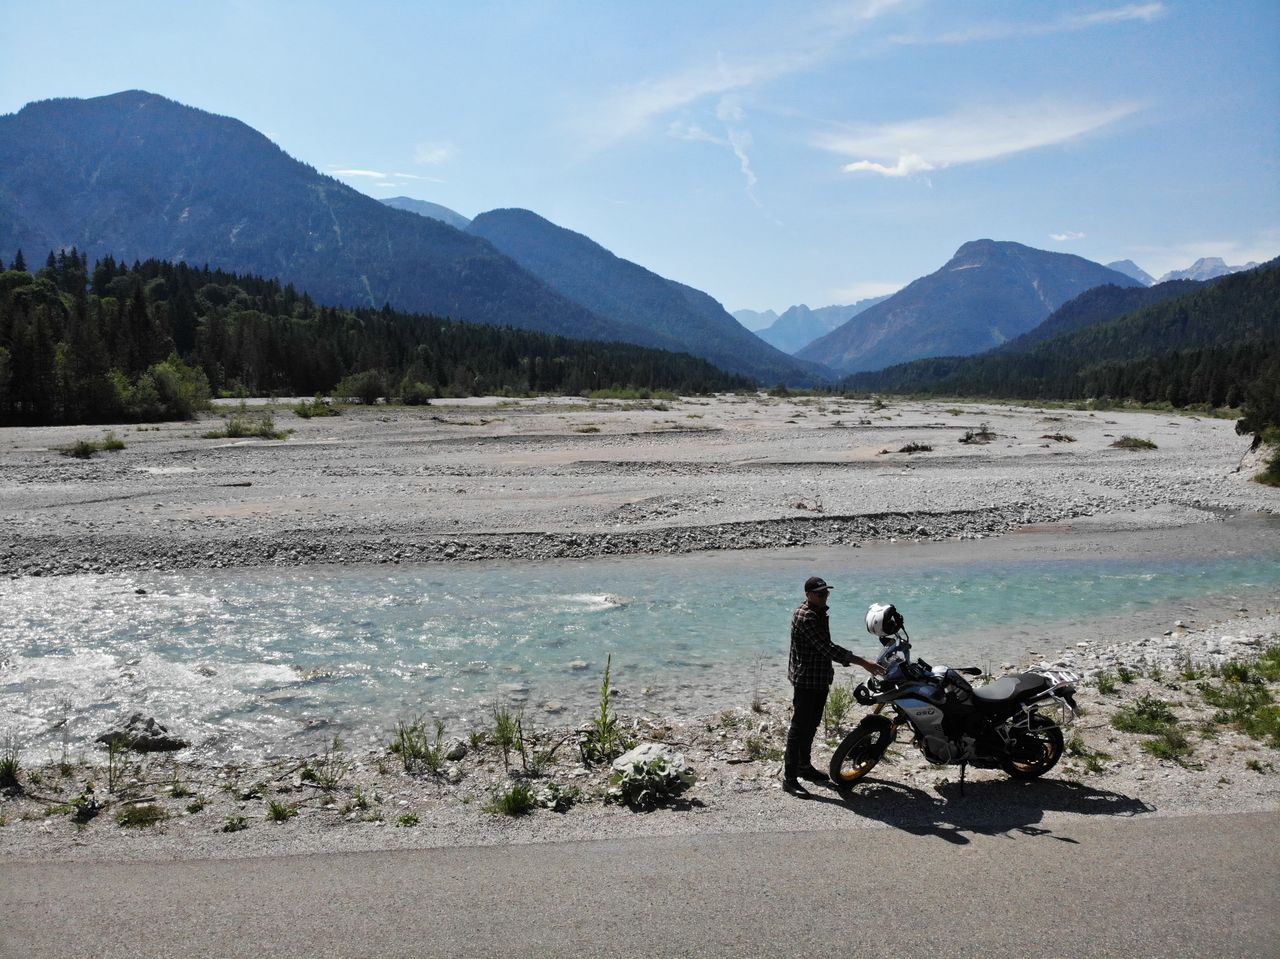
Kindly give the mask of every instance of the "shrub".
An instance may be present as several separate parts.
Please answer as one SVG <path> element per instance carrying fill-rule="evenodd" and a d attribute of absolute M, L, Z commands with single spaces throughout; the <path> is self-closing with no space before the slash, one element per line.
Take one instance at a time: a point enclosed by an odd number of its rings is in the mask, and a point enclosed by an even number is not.
<path fill-rule="evenodd" d="M 611 669 L 611 653 L 607 659 L 600 690 L 597 713 L 585 738 L 580 745 L 580 752 L 584 761 L 588 763 L 606 762 L 621 754 L 629 745 L 618 729 L 616 716 L 612 710 L 610 681 Z"/>
<path fill-rule="evenodd" d="M 334 390 L 334 395 L 348 401 L 374 406 L 380 398 L 388 397 L 389 389 L 385 376 L 381 371 L 370 370 L 352 374 L 342 379 Z"/>
<path fill-rule="evenodd" d="M 420 821 L 419 816 L 415 813 L 410 811 L 402 814 L 395 821 L 397 826 L 402 827 L 413 827 L 418 825 Z"/>
<path fill-rule="evenodd" d="M 961 444 L 978 445 L 989 443 L 996 438 L 997 434 L 989 428 L 988 424 L 982 423 L 977 430 L 969 429 L 959 441 Z"/>
<path fill-rule="evenodd" d="M 515 783 L 506 790 L 497 792 L 489 804 L 484 807 L 486 812 L 510 816 L 520 816 L 529 812 L 535 807 L 535 800 L 532 789 L 524 783 Z"/>
<path fill-rule="evenodd" d="M 651 760 L 632 763 L 627 769 L 613 772 L 607 795 L 611 801 L 622 802 L 635 809 L 648 809 L 669 801 L 685 791 L 695 780 L 693 772 L 686 768 L 677 768 L 664 757 L 660 756 Z"/>
<path fill-rule="evenodd" d="M 431 399 L 435 397 L 435 390 L 428 384 L 418 381 L 411 380 L 406 376 L 399 386 L 400 403 L 409 406 L 423 406 L 430 405 Z"/>
<path fill-rule="evenodd" d="M 424 719 L 420 717 L 410 722 L 398 721 L 396 729 L 396 735 L 390 746 L 390 751 L 399 756 L 406 772 L 413 772 L 423 769 L 435 775 L 443 768 L 445 748 L 442 744 L 446 724 L 440 719 L 435 720 L 435 736 L 433 742 L 428 736 Z"/>
<path fill-rule="evenodd" d="M 1117 679 L 1122 683 L 1127 685 L 1132 683 L 1136 679 L 1138 674 L 1127 666 L 1122 665 L 1117 668 Z"/>
<path fill-rule="evenodd" d="M 202 436 L 207 439 L 230 438 L 255 438 L 275 440 L 285 439 L 289 434 L 289 430 L 276 430 L 272 415 L 264 413 L 254 418 L 231 417 L 222 429 L 205 432 Z"/>
<path fill-rule="evenodd" d="M 273 800 L 268 803 L 266 815 L 267 820 L 273 822 L 285 822 L 292 818 L 298 814 L 298 809 L 293 806 Z"/>
<path fill-rule="evenodd" d="M 1111 722 L 1113 727 L 1121 731 L 1152 735 L 1160 734 L 1166 729 L 1176 726 L 1177 720 L 1169 705 L 1162 700 L 1149 695 L 1143 695 L 1130 704 L 1118 710 L 1113 716 Z"/>
<path fill-rule="evenodd" d="M 317 394 L 312 401 L 301 403 L 293 407 L 293 412 L 302 419 L 309 419 L 315 417 L 326 417 L 342 415 L 340 410 L 319 394 Z"/>
<path fill-rule="evenodd" d="M 823 719 L 824 728 L 827 735 L 834 735 L 843 725 L 853 705 L 853 699 L 850 690 L 845 686 L 834 686 L 831 690 L 824 708 Z"/>
<path fill-rule="evenodd" d="M 539 805 L 554 812 L 564 813 L 575 804 L 581 797 L 581 789 L 576 786 L 563 787 L 556 783 L 551 782 L 538 791 L 535 797 Z"/>
<path fill-rule="evenodd" d="M 117 822 L 121 827 L 132 828 L 143 828 L 154 825 L 168 818 L 168 814 L 164 808 L 155 804 L 145 804 L 143 805 L 132 805 L 122 810 L 117 816 Z"/>
<path fill-rule="evenodd" d="M 248 828 L 248 824 L 244 816 L 237 815 L 233 815 L 227 817 L 219 830 L 225 833 L 231 833 L 244 830 Z"/>
<path fill-rule="evenodd" d="M 900 448 L 899 452 L 910 454 L 921 452 L 928 452 L 934 448 L 930 445 L 916 442 L 911 442 Z"/>
<path fill-rule="evenodd" d="M 1117 681 L 1115 676 L 1108 671 L 1104 670 L 1096 675 L 1094 679 L 1095 686 L 1102 695 L 1109 695 L 1115 693 L 1117 686 Z"/>
<path fill-rule="evenodd" d="M 302 779 L 325 791 L 332 791 L 338 788 L 353 766 L 343 755 L 344 746 L 340 737 L 336 734 L 325 748 L 319 759 L 312 763 L 305 765 L 300 775 Z"/>
<path fill-rule="evenodd" d="M 21 770 L 20 749 L 17 738 L 12 735 L 6 735 L 3 744 L 0 748 L 0 789 L 16 791 L 21 791 L 21 785 L 18 778 Z"/>
<path fill-rule="evenodd" d="M 1156 732 L 1154 738 L 1144 741 L 1141 745 L 1143 750 L 1158 758 L 1178 762 L 1191 753 L 1192 749 L 1185 735 L 1179 730 L 1171 726 L 1166 726 Z"/>
<path fill-rule="evenodd" d="M 1158 448 L 1156 443 L 1146 439 L 1125 435 L 1110 444 L 1111 448 L 1131 450 L 1153 450 Z"/>
<path fill-rule="evenodd" d="M 1072 435 L 1060 433 L 1048 434 L 1044 434 L 1039 438 L 1051 440 L 1057 442 L 1064 442 L 1069 443 L 1077 441 Z"/>
<path fill-rule="evenodd" d="M 108 431 L 102 439 L 94 441 L 78 440 L 71 446 L 60 448 L 60 452 L 64 455 L 76 458 L 87 459 L 92 457 L 96 452 L 103 451 L 115 452 L 126 448 L 125 442 L 112 431 Z"/>
<path fill-rule="evenodd" d="M 505 707 L 495 707 L 493 712 L 494 718 L 494 726 L 491 736 L 492 741 L 502 752 L 504 767 L 509 767 L 510 754 L 517 746 L 520 739 L 519 732 L 519 721 L 515 713 Z"/>

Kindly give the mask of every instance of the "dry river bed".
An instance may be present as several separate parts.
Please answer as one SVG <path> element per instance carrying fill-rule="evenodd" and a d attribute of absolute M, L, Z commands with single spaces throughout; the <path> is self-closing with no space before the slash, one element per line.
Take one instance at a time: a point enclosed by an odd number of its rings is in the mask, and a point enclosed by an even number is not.
<path fill-rule="evenodd" d="M 227 408 L 198 422 L 114 427 L 127 446 L 84 461 L 65 457 L 58 448 L 102 437 L 105 427 L 0 430 L 0 574 L 12 577 L 134 570 L 563 557 L 980 537 L 1033 526 L 1180 527 L 1242 514 L 1276 512 L 1280 497 L 1236 468 L 1247 445 L 1226 421 L 1160 413 L 1044 409 L 988 405 L 730 396 L 663 401 L 471 400 L 414 409 L 348 409 L 340 417 L 301 419 L 284 407 Z M 451 730 L 455 755 L 436 773 L 408 772 L 387 748 L 272 759 L 252 764 L 190 762 L 178 754 L 123 755 L 108 770 L 106 754 L 64 756 L 26 765 L 0 803 L 0 858 L 153 859 L 605 838 L 614 836 L 891 825 L 950 833 L 1032 831 L 1056 817 L 1272 809 L 1280 805 L 1277 751 L 1216 718 L 1201 688 L 1220 679 L 1182 674 L 1253 657 L 1280 638 L 1280 610 L 1257 608 L 1230 621 L 1174 628 L 1163 635 L 1095 646 L 1088 637 L 1053 659 L 1090 675 L 1070 754 L 1043 782 L 1018 783 L 997 772 L 973 770 L 962 794 L 954 767 L 932 767 L 901 742 L 884 765 L 848 799 L 818 788 L 809 802 L 782 794 L 777 778 L 789 707 L 778 698 L 670 723 L 621 717 L 628 736 L 666 743 L 686 756 L 700 778 L 679 804 L 643 814 L 604 800 L 608 768 L 582 762 L 575 728 L 528 730 L 532 750 L 561 746 L 534 776 L 517 754 L 504 758 L 485 730 Z M 1162 759 L 1142 747 L 1148 737 L 1114 730 L 1110 717 L 1145 694 L 1166 701 L 1188 733 L 1189 753 Z M 516 782 L 549 802 L 553 791 L 572 799 L 563 812 L 541 807 L 516 819 L 485 808 Z M 290 435 L 284 440 L 203 438 L 233 416 L 252 419 L 264 410 Z M 153 806 L 165 818 L 141 829 L 118 826 L 122 812 Z M 77 824 L 75 802 L 92 782 L 99 813 Z M 814 751 L 820 765 L 858 707 Z M 1097 673 L 1133 675 L 1109 693 L 1099 688 Z M 1153 449 L 1114 449 L 1125 435 L 1151 441 Z"/>

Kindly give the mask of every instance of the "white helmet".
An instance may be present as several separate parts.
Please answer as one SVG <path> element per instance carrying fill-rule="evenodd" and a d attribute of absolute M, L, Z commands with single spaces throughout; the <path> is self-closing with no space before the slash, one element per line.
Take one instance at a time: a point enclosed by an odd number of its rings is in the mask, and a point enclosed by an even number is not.
<path fill-rule="evenodd" d="M 866 627 L 868 632 L 882 639 L 893 636 L 903 628 L 904 624 L 903 618 L 893 605 L 876 603 L 870 606 L 866 615 Z"/>

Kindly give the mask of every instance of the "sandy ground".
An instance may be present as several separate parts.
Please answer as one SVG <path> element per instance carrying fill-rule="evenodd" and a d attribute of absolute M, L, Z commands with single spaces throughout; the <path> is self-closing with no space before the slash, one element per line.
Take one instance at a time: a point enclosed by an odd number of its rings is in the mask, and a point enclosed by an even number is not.
<path fill-rule="evenodd" d="M 56 447 L 103 435 L 103 428 L 0 430 L 0 574 L 18 576 L 100 571 L 336 563 L 431 562 L 848 544 L 890 539 L 946 541 L 1032 528 L 1176 528 L 1280 508 L 1280 492 L 1253 484 L 1236 467 L 1247 445 L 1226 421 L 1173 415 L 920 403 L 771 398 L 760 396 L 658 402 L 470 401 L 413 409 L 348 410 L 340 417 L 305 420 L 277 409 L 274 425 L 295 431 L 284 441 L 204 439 L 222 420 L 115 428 L 128 447 L 83 461 L 62 456 Z M 570 740 L 543 775 L 525 780 L 537 791 L 552 781 L 581 792 L 567 813 L 540 809 L 518 820 L 484 811 L 496 791 L 516 782 L 493 745 L 478 745 L 438 775 L 406 773 L 385 749 L 341 757 L 346 769 L 333 789 L 320 789 L 304 775 L 314 756 L 244 767 L 187 764 L 164 756 L 130 760 L 114 793 L 107 790 L 102 755 L 24 771 L 25 793 L 0 800 L 0 859 L 152 859 L 267 855 L 311 851 L 505 843 L 707 832 L 771 831 L 980 821 L 993 830 L 1026 829 L 1055 816 L 1169 814 L 1278 808 L 1277 752 L 1229 727 L 1210 728 L 1193 686 L 1168 676 L 1176 656 L 1249 657 L 1280 637 L 1280 615 L 1265 607 L 1230 621 L 1162 637 L 1125 637 L 1126 645 L 1061 651 L 1081 672 L 1130 664 L 1140 676 L 1112 695 L 1087 694 L 1078 747 L 1043 783 L 1015 783 L 998 772 L 973 771 L 961 797 L 955 767 L 931 767 L 905 746 L 850 801 L 820 790 L 816 801 L 799 801 L 779 791 L 777 751 L 785 735 L 787 705 L 777 700 L 671 724 L 624 720 L 634 738 L 666 741 L 689 758 L 701 777 L 683 804 L 641 815 L 601 800 L 608 772 L 579 761 L 573 730 L 545 730 L 542 746 L 568 734 Z M 1107 723 L 1116 706 L 1145 693 L 1167 698 L 1198 731 L 1190 759 L 1159 760 Z M 121 810 L 150 803 L 165 809 L 165 822 L 139 831 L 116 826 Z M 67 807 L 91 779 L 105 810 L 86 825 L 77 825 Z M 1123 435 L 1151 440 L 1156 450 L 1113 449 Z M 285 822 L 266 821 L 271 802 L 298 810 Z M 982 444 L 960 441 L 985 426 L 995 435 Z M 833 743 L 818 744 L 814 760 L 823 762 Z M 238 817 L 247 828 L 223 832 Z"/>

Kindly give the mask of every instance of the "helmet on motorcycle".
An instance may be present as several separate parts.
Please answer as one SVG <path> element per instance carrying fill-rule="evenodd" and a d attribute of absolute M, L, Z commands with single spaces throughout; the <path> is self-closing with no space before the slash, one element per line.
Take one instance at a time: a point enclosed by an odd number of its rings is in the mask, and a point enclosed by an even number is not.
<path fill-rule="evenodd" d="M 884 645 L 888 645 L 888 640 L 900 631 L 904 625 L 904 619 L 892 604 L 876 604 L 870 606 L 866 615 L 866 627 L 868 632 L 879 637 Z"/>

